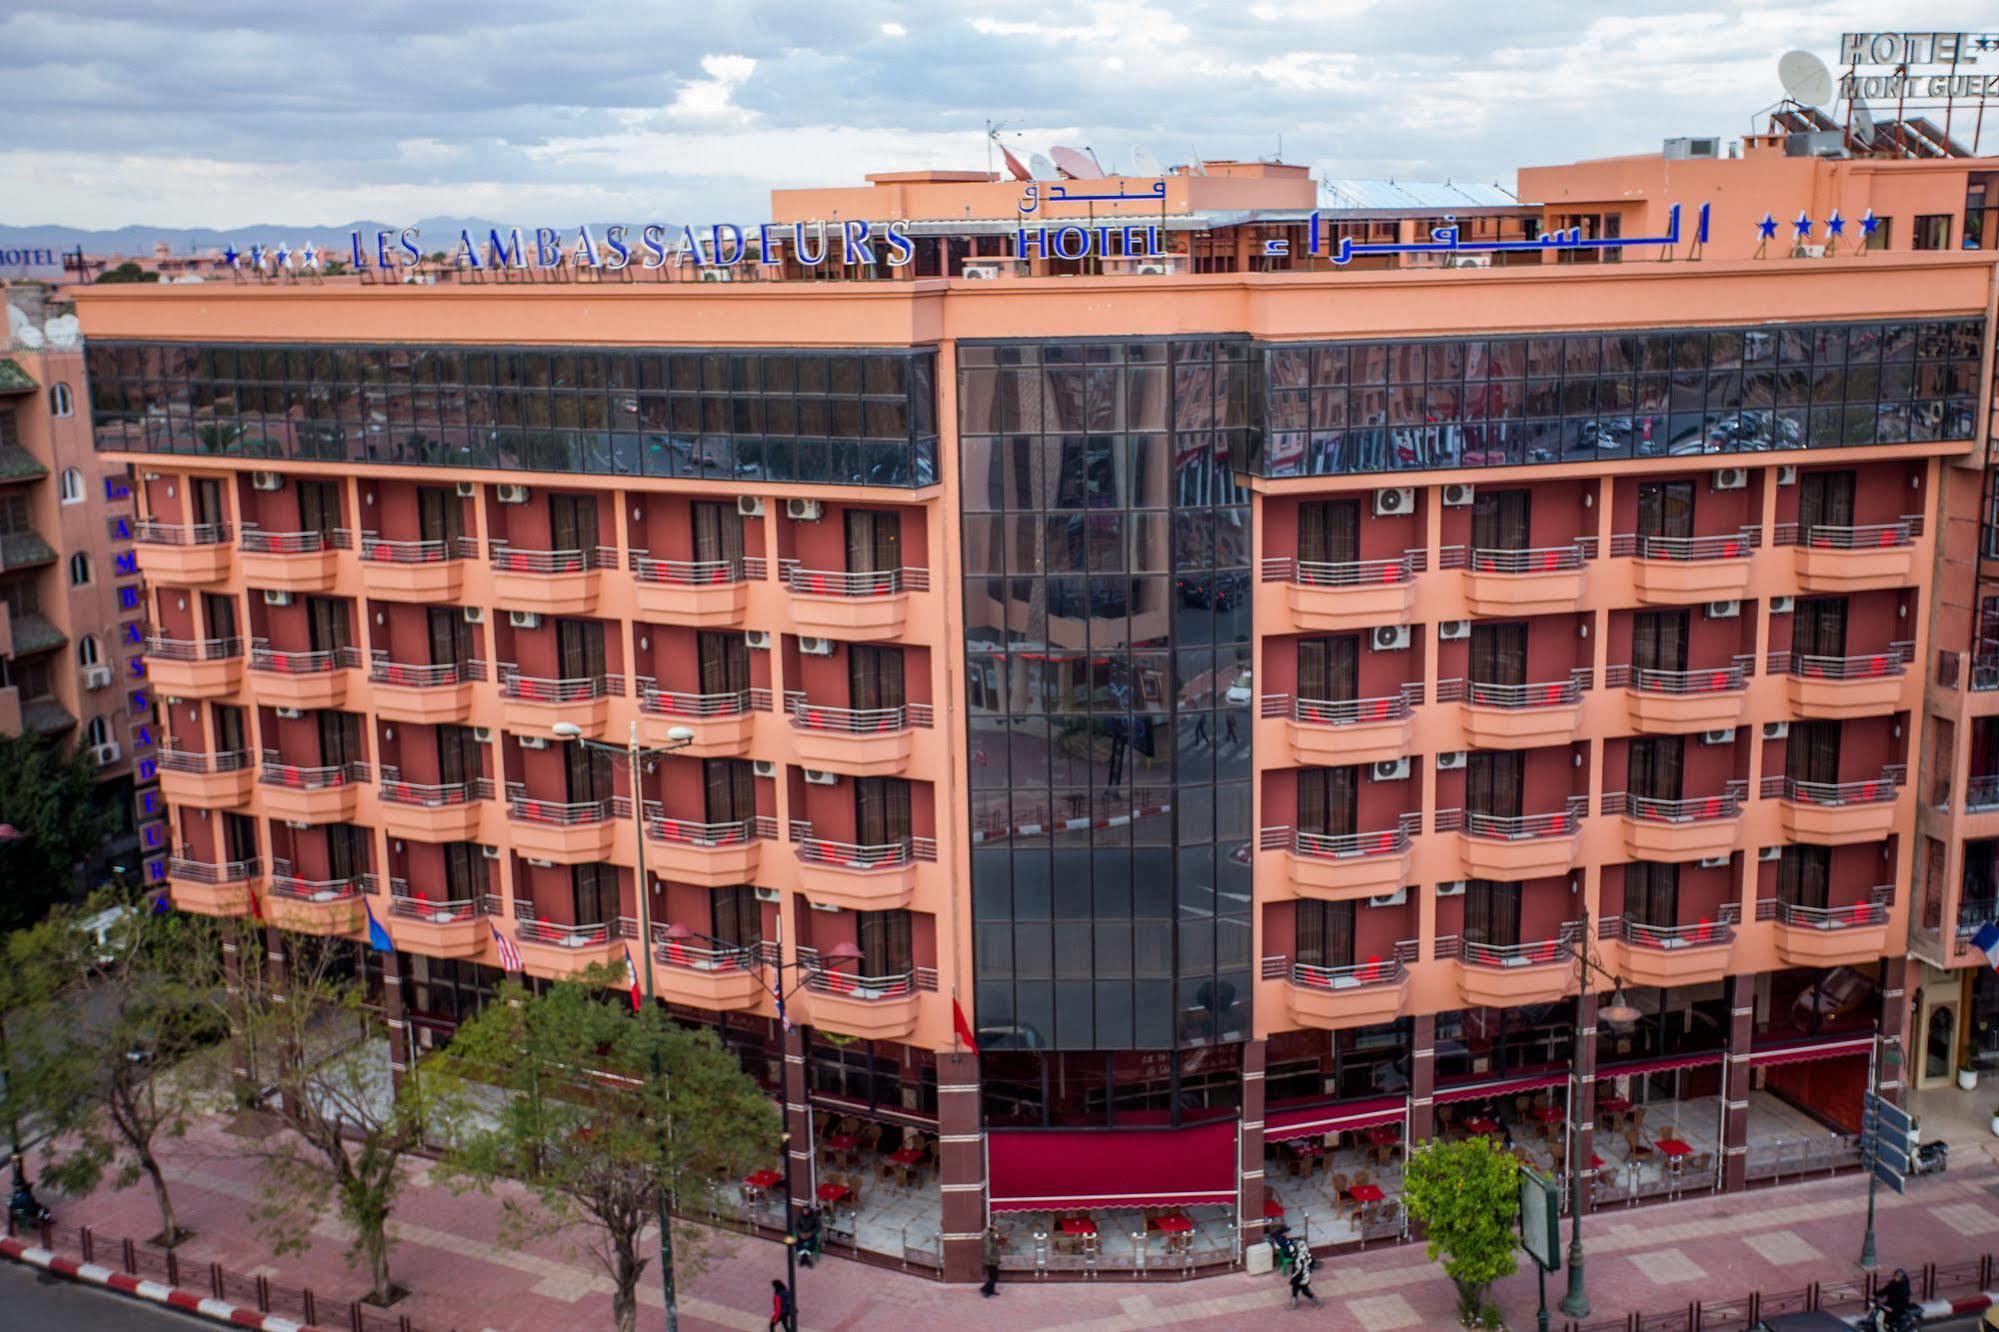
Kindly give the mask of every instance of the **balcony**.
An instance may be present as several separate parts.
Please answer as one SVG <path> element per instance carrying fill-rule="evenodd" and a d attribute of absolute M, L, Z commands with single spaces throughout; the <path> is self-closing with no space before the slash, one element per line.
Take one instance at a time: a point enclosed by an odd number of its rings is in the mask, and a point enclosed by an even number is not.
<path fill-rule="evenodd" d="M 331 531 L 273 532 L 245 523 L 239 535 L 240 567 L 244 581 L 252 587 L 301 593 L 325 592 L 335 587 L 338 552 L 352 547 L 352 533 L 345 528 Z"/>
<path fill-rule="evenodd" d="M 796 839 L 800 886 L 810 901 L 857 911 L 885 910 L 906 907 L 912 901 L 917 880 L 919 858 L 935 860 L 935 842 L 928 838 L 913 838 L 881 845 L 859 845 L 814 837 L 808 833 Z"/>
<path fill-rule="evenodd" d="M 1578 670 L 1565 680 L 1513 685 L 1448 680 L 1437 683 L 1438 702 L 1462 702 L 1461 722 L 1468 747 L 1485 749 L 1520 749 L 1571 743 L 1576 736 L 1581 718 L 1583 689 L 1588 670 Z"/>
<path fill-rule="evenodd" d="M 674 730 L 685 728 L 694 735 L 683 751 L 692 758 L 747 756 L 754 731 L 753 705 L 760 696 L 765 710 L 769 708 L 768 690 L 748 690 L 719 693 L 688 693 L 660 690 L 652 677 L 638 678 L 640 719 L 647 739 L 656 744 L 668 743 Z"/>
<path fill-rule="evenodd" d="M 504 610 L 536 612 L 547 615 L 586 615 L 595 611 L 604 568 L 617 568 L 616 550 L 606 547 L 578 550 L 530 550 L 513 547 L 503 540 L 489 542 L 495 602 Z"/>
<path fill-rule="evenodd" d="M 476 660 L 435 664 L 402 663 L 390 660 L 386 652 L 374 652 L 369 667 L 370 698 L 376 711 L 384 720 L 427 725 L 464 723 L 470 719 L 475 684 L 487 678 L 486 663 Z"/>
<path fill-rule="evenodd" d="M 1908 586 L 1914 573 L 1914 541 L 1918 522 L 1906 518 L 1893 523 L 1856 526 L 1815 525 L 1802 531 L 1792 524 L 1779 536 L 1790 535 L 1795 542 L 1795 565 L 1799 586 L 1805 594 L 1837 594 Z"/>
<path fill-rule="evenodd" d="M 910 593 L 929 590 L 928 570 L 918 569 L 854 572 L 808 569 L 789 563 L 784 568 L 785 584 L 790 595 L 790 612 L 796 632 L 803 635 L 863 641 L 901 637 L 907 628 Z"/>
<path fill-rule="evenodd" d="M 1611 922 L 1623 944 L 1620 974 L 1627 982 L 1643 986 L 1667 987 L 1704 984 L 1718 980 L 1728 973 L 1737 909 L 1734 903 L 1724 904 L 1715 915 L 1719 918 L 1686 925 L 1658 926 L 1626 918 Z"/>
<path fill-rule="evenodd" d="M 610 858 L 616 830 L 616 819 L 630 817 L 630 803 L 623 798 L 574 802 L 545 800 L 528 796 L 523 783 L 507 783 L 510 841 L 521 856 L 571 864 L 604 861 Z"/>
<path fill-rule="evenodd" d="M 1287 855 L 1291 880 L 1300 896 L 1328 901 L 1343 901 L 1393 893 L 1408 884 L 1413 830 L 1420 828 L 1420 815 L 1405 815 L 1397 827 L 1387 830 L 1345 835 L 1329 835 L 1282 827 L 1262 828 L 1258 845 L 1263 852 L 1278 851 Z"/>
<path fill-rule="evenodd" d="M 1680 863 L 1725 856 L 1733 853 L 1739 839 L 1743 799 L 1747 796 L 1747 783 L 1731 782 L 1721 794 L 1673 800 L 1611 792 L 1603 797 L 1604 814 L 1622 813 L 1625 850 L 1631 859 Z"/>
<path fill-rule="evenodd" d="M 1757 902 L 1757 919 L 1773 921 L 1777 955 L 1789 965 L 1819 968 L 1873 963 L 1885 953 L 1887 941 L 1888 904 L 1892 897 L 1892 884 L 1874 888 L 1870 900 L 1837 907 L 1809 907 L 1768 898 Z"/>
<path fill-rule="evenodd" d="M 196 860 L 183 855 L 168 858 L 167 875 L 171 899 L 178 909 L 213 916 L 240 917 L 251 913 L 255 883 L 261 876 L 261 862 L 256 859 L 219 863 Z"/>
<path fill-rule="evenodd" d="M 1283 716 L 1295 762 L 1308 766 L 1336 766 L 1390 761 L 1404 757 L 1410 752 L 1413 729 L 1413 705 L 1422 701 L 1422 686 L 1412 684 L 1399 695 L 1347 701 L 1314 700 L 1269 694 L 1262 699 L 1263 717 Z"/>
<path fill-rule="evenodd" d="M 249 664 L 257 700 L 262 705 L 303 710 L 340 708 L 345 698 L 349 671 L 361 664 L 359 649 L 348 647 L 303 652 L 275 649 L 263 638 L 252 642 Z"/>
<path fill-rule="evenodd" d="M 1499 881 L 1519 881 L 1567 875 L 1576 862 L 1587 796 L 1572 796 L 1562 811 L 1508 817 L 1456 810 L 1439 811 L 1435 817 L 1437 831 L 1459 830 L 1461 856 L 1466 877 Z"/>
<path fill-rule="evenodd" d="M 630 553 L 630 566 L 635 578 L 634 591 L 638 609 L 645 616 L 665 623 L 698 628 L 736 627 L 742 624 L 747 605 L 746 564 L 751 561 L 684 561 L 652 558 L 646 551 L 635 550 Z M 761 571 L 763 561 L 756 558 L 755 563 Z"/>
<path fill-rule="evenodd" d="M 1293 1019 L 1302 1026 L 1332 1030 L 1385 1023 L 1400 1015 L 1406 995 L 1409 975 L 1406 964 L 1417 957 L 1416 941 L 1399 942 L 1387 959 L 1377 957 L 1347 966 L 1325 967 L 1270 957 L 1264 960 L 1265 979 L 1285 979 L 1287 1000 Z"/>
<path fill-rule="evenodd" d="M 354 936 L 363 928 L 363 897 L 374 890 L 373 875 L 363 874 L 328 880 L 307 880 L 295 876 L 287 866 L 271 877 L 266 902 L 266 915 L 271 924 L 288 931 L 324 935 Z"/>
<path fill-rule="evenodd" d="M 1644 734 L 1687 734 L 1726 729 L 1740 723 L 1747 697 L 1745 661 L 1724 666 L 1686 671 L 1666 671 L 1620 666 L 1606 668 L 1606 687 L 1624 687 L 1632 729 Z"/>
<path fill-rule="evenodd" d="M 1999 775 L 1993 774 L 1970 775 L 1967 780 L 1965 806 L 1968 813 L 1988 812 L 1999 808 Z"/>
<path fill-rule="evenodd" d="M 1460 992 L 1468 1006 L 1497 1008 L 1553 1001 L 1573 992 L 1572 948 L 1581 931 L 1579 922 L 1566 922 L 1557 937 L 1512 945 L 1493 945 L 1460 939 L 1455 941 Z M 1438 940 L 1438 956 L 1445 956 L 1446 940 Z"/>
<path fill-rule="evenodd" d="M 713 1012 L 742 1011 L 756 1007 L 768 992 L 757 970 L 760 960 L 757 951 L 745 948 L 717 947 L 672 937 L 667 926 L 653 927 L 653 954 L 656 990 L 668 1002 L 689 1005 Z"/>
<path fill-rule="evenodd" d="M 229 696 L 241 687 L 244 664 L 242 639 L 235 637 L 204 639 L 175 639 L 149 635 L 143 645 L 148 677 L 159 696 L 192 699 L 211 699 Z"/>
<path fill-rule="evenodd" d="M 1831 783 L 1801 781 L 1782 776 L 1764 778 L 1763 798 L 1779 800 L 1780 821 L 1785 835 L 1793 841 L 1832 846 L 1880 842 L 1893 832 L 1904 769 L 1890 766 L 1876 779 Z"/>
<path fill-rule="evenodd" d="M 1287 603 L 1296 629 L 1302 632 L 1346 632 L 1408 622 L 1413 608 L 1417 573 L 1424 557 L 1416 551 L 1395 559 L 1346 563 L 1298 562 L 1284 556 L 1265 559 L 1261 573 L 1264 582 L 1285 582 Z"/>
<path fill-rule="evenodd" d="M 513 664 L 503 664 L 500 669 L 500 688 L 503 722 L 510 731 L 549 735 L 557 722 L 575 723 L 587 737 L 601 738 L 608 721 L 610 697 L 625 695 L 624 677 L 617 675 L 555 679 L 523 676 Z"/>
<path fill-rule="evenodd" d="M 1513 550 L 1450 548 L 1439 561 L 1442 566 L 1463 568 L 1466 605 L 1474 615 L 1484 617 L 1513 617 L 1575 611 L 1581 608 L 1586 557 L 1582 542 L 1564 546 Z"/>
<path fill-rule="evenodd" d="M 1690 537 L 1632 535 L 1613 538 L 1612 555 L 1631 555 L 1634 591 L 1640 600 L 1648 604 L 1681 605 L 1742 599 L 1748 589 L 1751 553 L 1760 539 L 1758 529 L 1750 527 L 1733 534 Z"/>
<path fill-rule="evenodd" d="M 810 1006 L 812 1024 L 852 1038 L 900 1040 L 912 1035 L 916 1027 L 920 989 L 936 989 L 935 972 L 926 968 L 880 977 L 859 976 L 828 967 L 814 967 L 807 972 L 805 987 L 811 995 Z"/>
<path fill-rule="evenodd" d="M 396 878 L 390 880 L 390 899 L 387 925 L 393 940 L 400 949 L 435 957 L 469 958 L 481 955 L 491 934 L 482 897 L 440 900 L 413 893 L 407 880 Z"/>
<path fill-rule="evenodd" d="M 385 765 L 382 769 L 379 792 L 381 826 L 390 836 L 434 843 L 480 841 L 485 802 L 493 796 L 492 782 L 484 777 L 452 783 L 428 784 L 403 781 L 399 769 Z"/>
<path fill-rule="evenodd" d="M 285 763 L 274 749 L 263 752 L 258 778 L 264 811 L 272 818 L 315 824 L 352 822 L 358 806 L 358 784 L 368 781 L 368 765 L 356 762 L 318 766 L 307 766 Z"/>
<path fill-rule="evenodd" d="M 250 751 L 237 750 L 210 754 L 169 747 L 159 753 L 158 766 L 162 791 L 172 805 L 210 809 L 235 809 L 249 801 L 253 780 Z"/>
<path fill-rule="evenodd" d="M 223 581 L 229 576 L 233 551 L 231 544 L 232 532 L 228 524 L 168 524 L 142 519 L 134 527 L 135 553 L 139 570 L 152 583 L 176 586 L 200 586 Z"/>
<path fill-rule="evenodd" d="M 559 924 L 537 918 L 532 903 L 516 902 L 516 936 L 527 975 L 556 981 L 579 976 L 593 966 L 622 964 L 626 956 L 625 923 Z"/>
<path fill-rule="evenodd" d="M 1847 719 L 1900 711 L 1906 673 L 1906 658 L 1913 645 L 1895 642 L 1879 653 L 1839 657 L 1772 653 L 1772 671 L 1782 668 L 1788 675 L 1787 685 L 1792 706 L 1799 716 L 1815 719 Z"/>
<path fill-rule="evenodd" d="M 457 602 L 462 594 L 464 562 L 476 556 L 477 546 L 473 538 L 421 540 L 384 540 L 377 532 L 363 532 L 360 549 L 362 585 L 369 595 L 387 599 Z"/>
<path fill-rule="evenodd" d="M 762 828 L 757 820 L 708 823 L 667 817 L 657 802 L 647 802 L 646 813 L 649 867 L 659 878 L 708 887 L 720 887 L 754 882 L 760 862 Z"/>
<path fill-rule="evenodd" d="M 893 775 L 907 771 L 913 743 L 912 726 L 931 724 L 930 706 L 914 704 L 899 707 L 861 710 L 810 703 L 802 693 L 787 694 L 786 703 L 793 731 L 793 748 L 802 766 L 858 776 Z"/>

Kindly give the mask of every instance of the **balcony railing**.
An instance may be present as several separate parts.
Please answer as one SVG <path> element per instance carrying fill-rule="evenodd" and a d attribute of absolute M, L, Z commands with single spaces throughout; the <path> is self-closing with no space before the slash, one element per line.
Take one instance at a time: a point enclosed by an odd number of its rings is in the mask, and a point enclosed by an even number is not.
<path fill-rule="evenodd" d="M 1800 780 L 1781 775 L 1764 777 L 1761 789 L 1762 797 L 1821 807 L 1833 807 L 1889 803 L 1898 798 L 1907 771 L 1897 764 L 1884 769 L 1880 778 L 1830 783 Z"/>
<path fill-rule="evenodd" d="M 1421 814 L 1409 813 L 1401 816 L 1397 826 L 1391 829 L 1350 834 L 1330 834 L 1313 832 L 1282 826 L 1267 827 L 1260 830 L 1259 849 L 1267 851 L 1289 851 L 1296 855 L 1319 859 L 1338 859 L 1399 854 L 1410 849 L 1412 834 L 1420 829 Z"/>
<path fill-rule="evenodd" d="M 267 639 L 256 639 L 252 642 L 249 665 L 252 670 L 291 675 L 320 674 L 359 666 L 361 662 L 359 649 L 349 646 L 323 650 L 303 651 L 282 650 L 272 647 Z"/>
<path fill-rule="evenodd" d="M 751 690 L 711 693 L 691 693 L 661 690 L 651 678 L 642 678 L 638 681 L 640 710 L 649 714 L 701 718 L 737 717 L 752 710 Z"/>
<path fill-rule="evenodd" d="M 256 878 L 261 872 L 261 861 L 255 858 L 219 863 L 208 862 L 181 855 L 168 858 L 168 877 L 207 884 L 220 884 L 242 882 Z"/>
<path fill-rule="evenodd" d="M 665 925 L 655 925 L 653 929 L 653 950 L 655 959 L 665 965 L 701 972 L 736 972 L 748 970 L 759 961 L 759 949 L 751 947 L 714 946 L 670 938 Z"/>
<path fill-rule="evenodd" d="M 1956 921 L 1956 933 L 1961 939 L 1973 935 L 1986 924 L 1999 924 L 1999 899 L 1969 899 L 1960 901 Z"/>
<path fill-rule="evenodd" d="M 219 544 L 231 540 L 232 530 L 228 523 L 184 524 L 169 524 L 147 519 L 135 524 L 134 539 L 140 544 L 174 546 L 194 546 Z"/>
<path fill-rule="evenodd" d="M 1509 709 L 1528 709 L 1579 705 L 1587 676 L 1587 669 L 1580 669 L 1566 680 L 1516 684 L 1472 682 L 1458 679 L 1438 681 L 1437 698 L 1440 703 L 1459 701 L 1482 707 Z"/>
<path fill-rule="evenodd" d="M 1786 672 L 1795 677 L 1806 679 L 1846 680 L 1871 679 L 1903 675 L 1906 671 L 1905 644 L 1891 644 L 1885 651 L 1863 655 L 1845 656 L 1802 655 L 1787 653 Z"/>
<path fill-rule="evenodd" d="M 353 543 L 351 530 L 343 528 L 328 530 L 273 532 L 252 524 L 244 524 L 239 537 L 239 549 L 251 553 L 285 555 L 315 554 L 330 550 L 351 548 Z"/>
<path fill-rule="evenodd" d="M 375 880 L 372 874 L 363 873 L 341 878 L 322 880 L 308 880 L 289 873 L 279 873 L 272 876 L 269 887 L 273 895 L 293 900 L 308 902 L 324 902 L 346 900 L 374 890 Z"/>
<path fill-rule="evenodd" d="M 853 572 L 834 570 L 807 569 L 793 564 L 784 568 L 785 586 L 792 593 L 845 598 L 866 598 L 927 589 L 928 570 L 901 569 Z"/>
<path fill-rule="evenodd" d="M 1747 659 L 1739 659 L 1730 665 L 1682 671 L 1668 671 L 1622 665 L 1606 667 L 1605 680 L 1607 688 L 1627 687 L 1642 693 L 1679 696 L 1696 696 L 1740 690 L 1745 687 L 1748 667 L 1754 663 Z"/>
<path fill-rule="evenodd" d="M 1449 547 L 1440 553 L 1440 566 L 1447 568 L 1466 568 L 1476 573 L 1503 574 L 1520 574 L 1570 572 L 1583 569 L 1587 558 L 1586 547 L 1581 541 L 1562 546 L 1541 548 L 1505 549 Z"/>
<path fill-rule="evenodd" d="M 788 695 L 786 701 L 793 727 L 808 731 L 848 734 L 870 734 L 898 731 L 913 725 L 929 726 L 931 714 L 930 706 L 914 704 L 890 708 L 856 709 L 808 703 L 801 695 Z"/>
<path fill-rule="evenodd" d="M 1668 950 L 1730 943 L 1732 939 L 1739 909 L 1733 902 L 1721 905 L 1714 920 L 1703 920 L 1693 924 L 1666 926 L 1652 924 L 1625 917 L 1620 920 L 1619 935 L 1626 943 L 1642 947 Z"/>
<path fill-rule="evenodd" d="M 632 550 L 629 557 L 630 567 L 638 582 L 694 587 L 733 584 L 744 580 L 745 573 L 742 560 L 689 561 L 653 558 L 644 550 Z"/>
<path fill-rule="evenodd" d="M 1911 545 L 1919 529 L 1918 522 L 1906 518 L 1892 523 L 1860 525 L 1834 525 L 1816 524 L 1802 528 L 1796 524 L 1784 524 L 1779 527 L 1778 544 L 1792 543 L 1816 549 L 1855 550 L 1892 548 Z"/>
<path fill-rule="evenodd" d="M 1458 826 L 1468 835 L 1492 840 L 1519 841 L 1547 839 L 1571 836 L 1578 832 L 1587 807 L 1587 796 L 1571 796 L 1562 811 L 1510 816 L 1500 816 L 1471 811 L 1439 811 L 1436 816 L 1438 831 L 1449 831 L 1447 815 L 1460 815 Z"/>
<path fill-rule="evenodd" d="M 368 764 L 356 761 L 327 765 L 310 766 L 287 763 L 274 751 L 267 750 L 261 755 L 259 781 L 264 784 L 302 790 L 326 789 L 369 780 Z"/>
<path fill-rule="evenodd" d="M 1404 693 L 1383 697 L 1352 700 L 1323 700 L 1296 698 L 1285 695 L 1264 695 L 1262 705 L 1264 717 L 1281 716 L 1302 724 L 1339 726 L 1403 720 L 1410 716 L 1413 704 L 1421 702 L 1422 686 L 1418 684 L 1406 686 Z"/>
<path fill-rule="evenodd" d="M 1612 536 L 1610 550 L 1612 556 L 1629 556 L 1666 562 L 1697 562 L 1746 558 L 1760 543 L 1760 530 L 1747 526 L 1736 533 L 1683 537 L 1634 534 Z"/>
<path fill-rule="evenodd" d="M 1622 813 L 1643 821 L 1674 824 L 1686 824 L 1735 818 L 1741 814 L 1743 801 L 1747 795 L 1747 782 L 1731 780 L 1720 794 L 1674 799 L 1663 799 L 1621 792 L 1607 793 L 1602 797 L 1601 811 L 1606 815 Z"/>
<path fill-rule="evenodd" d="M 759 836 L 759 825 L 756 819 L 714 822 L 705 822 L 666 816 L 659 803 L 648 801 L 646 807 L 646 828 L 649 839 L 667 843 L 702 848 L 719 848 L 745 845 Z"/>
<path fill-rule="evenodd" d="M 145 638 L 143 650 L 145 656 L 162 660 L 191 661 L 223 660 L 241 656 L 243 649 L 243 639 L 234 636 L 204 639 L 177 639 L 154 636 Z"/>
<path fill-rule="evenodd" d="M 1458 956 L 1460 961 L 1475 965 L 1506 968 L 1547 964 L 1566 961 L 1570 955 L 1570 947 L 1581 935 L 1581 922 L 1571 921 L 1562 924 L 1558 937 L 1510 945 L 1499 945 L 1477 942 L 1460 937 L 1458 941 Z"/>
<path fill-rule="evenodd" d="M 631 807 L 625 797 L 585 801 L 556 801 L 530 797 L 526 792 L 524 784 L 509 782 L 507 786 L 508 813 L 510 818 L 517 821 L 549 826 L 577 826 L 601 823 L 615 817 L 629 817 Z"/>
<path fill-rule="evenodd" d="M 624 696 L 624 681 L 622 675 L 610 675 L 554 679 L 520 675 L 516 666 L 508 664 L 500 668 L 500 692 L 503 699 L 540 703 L 565 703 Z"/>
<path fill-rule="evenodd" d="M 1342 966 L 1331 967 L 1302 963 L 1292 963 L 1289 969 L 1289 979 L 1292 984 L 1307 988 L 1341 990 L 1399 983 L 1406 974 L 1406 965 L 1400 955 Z"/>
<path fill-rule="evenodd" d="M 486 662 L 475 660 L 434 664 L 403 663 L 391 661 L 383 651 L 374 654 L 369 670 L 369 682 L 415 688 L 445 687 L 486 680 Z"/>
<path fill-rule="evenodd" d="M 218 774 L 241 771 L 249 766 L 251 757 L 247 748 L 209 753 L 168 747 L 161 750 L 158 757 L 158 765 L 163 770 L 194 774 Z"/>
<path fill-rule="evenodd" d="M 851 999 L 870 1001 L 895 1000 L 909 997 L 919 990 L 917 969 L 886 976 L 861 976 L 831 967 L 815 966 L 807 970 L 805 983 L 807 988 L 815 992 L 832 994 Z"/>
<path fill-rule="evenodd" d="M 1999 775 L 1979 775 L 1970 777 L 1967 782 L 1966 806 L 1968 810 L 1984 811 L 1999 807 Z"/>
<path fill-rule="evenodd" d="M 865 871 L 902 868 L 911 865 L 916 857 L 912 839 L 877 845 L 860 845 L 807 836 L 798 842 L 798 857 L 807 864 Z"/>
<path fill-rule="evenodd" d="M 1885 923 L 1888 913 L 1888 898 L 1892 896 L 1892 886 L 1875 889 L 1870 900 L 1840 906 L 1814 907 L 1771 898 L 1760 899 L 1757 904 L 1757 920 L 1774 921 L 1790 927 L 1829 930 L 1879 925 Z"/>
<path fill-rule="evenodd" d="M 362 532 L 360 557 L 367 562 L 404 565 L 433 564 L 476 557 L 477 549 L 476 539 L 464 536 L 453 539 L 407 540 L 387 540 L 372 532 Z"/>
<path fill-rule="evenodd" d="M 612 922 L 563 924 L 537 919 L 531 903 L 516 902 L 516 935 L 520 943 L 572 949 L 608 946 L 613 938 L 624 935 L 623 928 Z"/>
<path fill-rule="evenodd" d="M 399 769 L 384 764 L 381 772 L 380 799 L 387 803 L 418 808 L 442 808 L 462 806 L 476 800 L 491 799 L 494 787 L 490 779 L 482 777 L 451 783 L 415 783 L 401 779 Z"/>
<path fill-rule="evenodd" d="M 578 549 L 556 550 L 533 550 L 517 548 L 502 540 L 491 540 L 489 546 L 491 567 L 498 572 L 550 575 L 578 573 L 594 569 L 614 569 L 618 567 L 617 551 L 607 546 Z"/>
<path fill-rule="evenodd" d="M 1406 552 L 1399 558 L 1335 563 L 1316 561 L 1297 561 L 1289 557 L 1274 557 L 1264 560 L 1263 581 L 1287 581 L 1299 586 L 1334 588 L 1360 588 L 1403 584 L 1412 580 L 1424 563 L 1422 552 Z"/>
<path fill-rule="evenodd" d="M 393 917 L 435 923 L 449 923 L 469 920 L 486 914 L 486 900 L 483 895 L 445 900 L 433 899 L 413 894 L 406 879 L 392 878 L 390 882 L 390 899 L 389 914 Z"/>

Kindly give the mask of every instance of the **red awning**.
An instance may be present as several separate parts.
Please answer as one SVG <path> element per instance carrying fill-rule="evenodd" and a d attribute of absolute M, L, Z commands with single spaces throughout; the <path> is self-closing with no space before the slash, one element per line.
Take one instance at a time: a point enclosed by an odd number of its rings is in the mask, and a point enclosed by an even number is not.
<path fill-rule="evenodd" d="M 1405 1101 L 1400 1096 L 1273 1111 L 1267 1117 L 1264 1137 L 1266 1142 L 1280 1142 L 1332 1132 L 1402 1122 L 1405 1116 Z"/>
<path fill-rule="evenodd" d="M 1752 1050 L 1750 1060 L 1752 1066 L 1765 1067 L 1867 1054 L 1873 1048 L 1874 1038 L 1871 1034 L 1811 1045 L 1797 1046 L 1785 1046 L 1762 1050 Z"/>
<path fill-rule="evenodd" d="M 1467 1085 L 1460 1085 L 1437 1089 L 1434 1095 L 1434 1104 L 1445 1104 L 1527 1092 L 1562 1085 L 1569 1079 L 1566 1071 L 1557 1070 L 1512 1078 Z"/>
<path fill-rule="evenodd" d="M 1722 1062 L 1725 1052 L 1719 1050 L 1650 1058 L 1599 1067 L 1595 1076 L 1599 1080 L 1617 1077 L 1635 1076 L 1702 1066 Z"/>
<path fill-rule="evenodd" d="M 1173 1130 L 1037 1131 L 993 1131 L 988 1134 L 989 1206 L 994 1212 L 1123 1207 L 1168 1207 L 1217 1204 L 1233 1206 L 1238 1201 L 1238 1123 L 1230 1120 Z"/>

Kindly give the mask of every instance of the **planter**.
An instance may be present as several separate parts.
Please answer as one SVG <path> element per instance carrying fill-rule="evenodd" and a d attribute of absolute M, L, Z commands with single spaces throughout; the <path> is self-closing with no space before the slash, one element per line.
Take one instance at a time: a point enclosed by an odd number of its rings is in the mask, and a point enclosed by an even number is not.
<path fill-rule="evenodd" d="M 1990 1125 L 1992 1133 L 1995 1137 L 1999 1137 L 1999 1111 L 1994 1111 Z"/>
<path fill-rule="evenodd" d="M 1978 1083 L 1978 1074 L 1976 1069 L 1971 1067 L 1962 1067 L 1957 1072 L 1957 1084 L 1960 1089 L 1968 1091 L 1975 1089 Z"/>

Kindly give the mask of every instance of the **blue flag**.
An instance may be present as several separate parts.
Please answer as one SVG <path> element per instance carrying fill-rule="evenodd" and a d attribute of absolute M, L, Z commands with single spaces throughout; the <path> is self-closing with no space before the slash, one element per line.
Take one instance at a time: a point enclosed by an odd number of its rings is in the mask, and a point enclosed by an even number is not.
<path fill-rule="evenodd" d="M 367 922 L 368 940 L 370 948 L 379 952 L 394 952 L 394 945 L 389 935 L 372 914 L 372 911 L 364 897 L 363 904 Z"/>
<path fill-rule="evenodd" d="M 1985 955 L 1995 970 L 1999 970 L 1999 925 L 1988 922 L 1979 928 L 1972 940 L 1972 946 Z"/>

